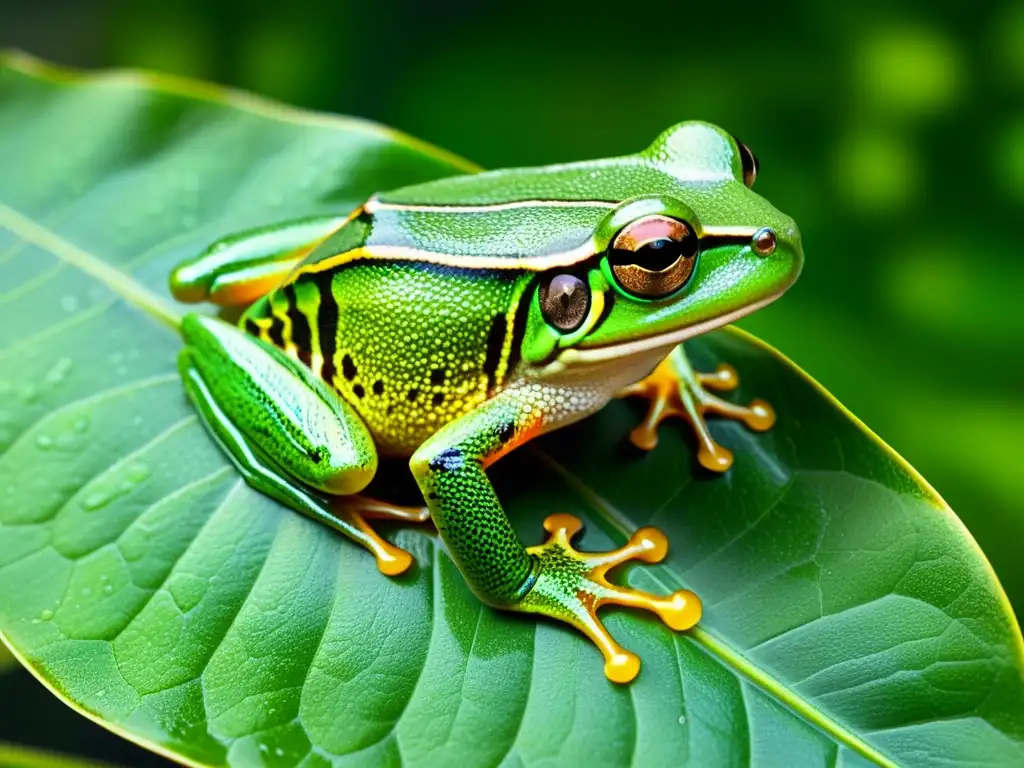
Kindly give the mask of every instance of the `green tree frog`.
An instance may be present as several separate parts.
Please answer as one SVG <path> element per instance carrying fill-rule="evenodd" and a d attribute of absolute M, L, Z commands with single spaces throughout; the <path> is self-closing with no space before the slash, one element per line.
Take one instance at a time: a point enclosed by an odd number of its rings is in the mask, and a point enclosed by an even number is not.
<path fill-rule="evenodd" d="M 701 464 L 725 471 L 732 456 L 711 438 L 704 419 L 710 412 L 766 430 L 775 418 L 766 402 L 737 406 L 710 393 L 736 386 L 736 372 L 726 366 L 713 373 L 696 373 L 686 359 L 683 341 L 742 317 L 779 297 L 798 278 L 803 258 L 797 226 L 751 189 L 759 167 L 753 153 L 729 134 L 705 122 L 684 122 L 662 133 L 647 150 L 620 158 L 456 176 L 376 195 L 346 217 L 312 218 L 246 232 L 217 243 L 173 272 L 170 288 L 179 301 L 248 306 L 237 326 L 197 313 L 183 320 L 180 368 L 185 387 L 205 423 L 250 484 L 350 537 L 373 553 L 383 574 L 401 574 L 413 563 L 410 555 L 375 533 L 367 518 L 431 519 L 472 590 L 490 606 L 545 615 L 575 626 L 600 647 L 608 679 L 627 683 L 639 673 L 640 659 L 617 644 L 596 614 L 606 603 L 649 609 L 673 630 L 687 630 L 701 618 L 701 601 L 686 589 L 664 597 L 616 585 L 605 574 L 623 561 L 659 562 L 668 550 L 665 536 L 655 528 L 639 529 L 624 547 L 607 553 L 581 553 L 570 544 L 582 523 L 566 513 L 546 518 L 547 541 L 528 548 L 520 542 L 485 472 L 493 462 L 530 439 L 590 415 L 616 396 L 639 395 L 650 399 L 649 414 L 631 437 L 640 448 L 653 449 L 659 423 L 668 416 L 684 417 L 696 430 Z M 427 508 L 398 507 L 361 494 L 377 469 L 378 457 L 407 457 Z"/>

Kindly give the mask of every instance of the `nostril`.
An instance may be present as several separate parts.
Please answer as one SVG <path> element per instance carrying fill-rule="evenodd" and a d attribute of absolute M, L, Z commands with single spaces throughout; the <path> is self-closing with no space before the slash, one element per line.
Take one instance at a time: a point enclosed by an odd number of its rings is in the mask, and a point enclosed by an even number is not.
<path fill-rule="evenodd" d="M 777 239 L 774 231 L 770 228 L 765 227 L 759 230 L 754 234 L 751 241 L 751 245 L 756 254 L 763 257 L 769 256 L 776 250 L 777 244 Z"/>

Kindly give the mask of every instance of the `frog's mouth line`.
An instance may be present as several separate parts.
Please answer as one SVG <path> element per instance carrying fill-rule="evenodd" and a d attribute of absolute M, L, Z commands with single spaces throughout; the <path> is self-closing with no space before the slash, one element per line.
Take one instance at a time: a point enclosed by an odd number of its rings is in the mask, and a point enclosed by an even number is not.
<path fill-rule="evenodd" d="M 652 351 L 664 347 L 671 348 L 686 340 L 731 323 L 768 305 L 780 297 L 786 291 L 783 289 L 758 301 L 734 311 L 677 330 L 620 343 L 586 349 L 569 348 L 563 351 L 557 359 L 557 363 L 564 366 L 599 363 Z"/>

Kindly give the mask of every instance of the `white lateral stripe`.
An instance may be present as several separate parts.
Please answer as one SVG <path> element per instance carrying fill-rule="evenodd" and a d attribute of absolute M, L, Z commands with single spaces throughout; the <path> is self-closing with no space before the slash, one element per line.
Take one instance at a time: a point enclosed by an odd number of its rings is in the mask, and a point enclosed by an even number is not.
<path fill-rule="evenodd" d="M 613 209 L 621 203 L 598 200 L 525 200 L 488 204 L 462 205 L 448 205 L 404 204 L 383 202 L 373 197 L 364 207 L 365 211 L 371 214 L 381 210 L 433 213 L 483 213 L 524 208 L 596 208 Z"/>

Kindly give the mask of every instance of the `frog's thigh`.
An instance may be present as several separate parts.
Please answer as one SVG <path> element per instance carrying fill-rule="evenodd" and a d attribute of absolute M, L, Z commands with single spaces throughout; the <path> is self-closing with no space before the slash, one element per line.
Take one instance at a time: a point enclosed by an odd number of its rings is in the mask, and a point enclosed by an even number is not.
<path fill-rule="evenodd" d="M 241 306 L 255 301 L 276 287 L 313 248 L 345 222 L 345 217 L 330 216 L 300 219 L 242 232 L 217 241 L 200 254 L 182 263 L 171 274 L 171 291 L 177 300 L 191 303 L 209 301 L 222 306 Z"/>
<path fill-rule="evenodd" d="M 746 406 L 736 405 L 712 394 L 708 390 L 727 391 L 735 389 L 739 382 L 738 374 L 733 367 L 722 363 L 713 373 L 701 373 L 694 370 L 685 353 L 683 345 L 679 345 L 649 376 L 621 392 L 619 396 L 641 396 L 649 400 L 649 409 L 644 421 L 633 430 L 630 441 L 643 450 L 652 450 L 658 443 L 657 431 L 661 422 L 670 417 L 680 417 L 690 423 L 696 435 L 698 443 L 698 460 L 706 469 L 723 472 L 731 466 L 733 459 L 732 453 L 713 439 L 707 425 L 706 416 L 712 414 L 744 423 L 748 428 L 758 431 L 768 430 L 774 423 L 775 416 L 771 406 L 763 400 L 755 400 Z"/>
<path fill-rule="evenodd" d="M 382 572 L 392 575 L 403 572 L 413 562 L 410 555 L 379 537 L 360 515 L 362 504 L 374 504 L 357 496 L 334 500 L 333 494 L 357 494 L 372 479 L 377 463 L 376 452 L 366 427 L 351 409 L 299 365 L 272 348 L 244 335 L 237 329 L 213 319 L 189 315 L 181 326 L 187 346 L 180 355 L 179 366 L 187 391 L 206 427 L 216 438 L 245 479 L 253 487 L 358 542 L 373 553 Z"/>
<path fill-rule="evenodd" d="M 540 412 L 513 390 L 508 390 L 440 430 L 418 449 L 409 463 L 425 498 L 433 520 L 449 551 L 468 583 L 481 599 L 493 605 L 508 606 L 520 597 L 531 575 L 533 561 L 520 542 L 485 472 L 485 468 L 502 455 L 536 434 L 540 427 Z"/>

